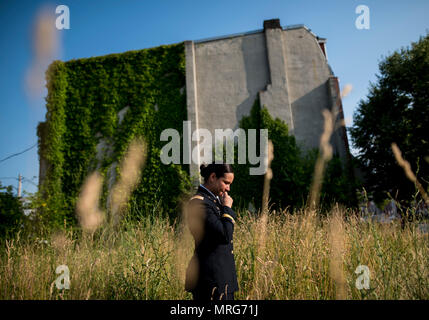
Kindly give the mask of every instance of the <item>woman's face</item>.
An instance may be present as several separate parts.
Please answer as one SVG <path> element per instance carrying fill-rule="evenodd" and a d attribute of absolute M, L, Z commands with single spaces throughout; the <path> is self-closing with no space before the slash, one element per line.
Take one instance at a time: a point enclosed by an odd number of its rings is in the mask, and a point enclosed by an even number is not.
<path fill-rule="evenodd" d="M 209 185 L 209 189 L 217 196 L 218 196 L 222 197 L 225 192 L 230 192 L 230 186 L 232 183 L 234 179 L 234 174 L 232 173 L 225 173 L 223 177 L 217 178 L 215 173 L 212 173 L 209 179 L 210 184 Z"/>

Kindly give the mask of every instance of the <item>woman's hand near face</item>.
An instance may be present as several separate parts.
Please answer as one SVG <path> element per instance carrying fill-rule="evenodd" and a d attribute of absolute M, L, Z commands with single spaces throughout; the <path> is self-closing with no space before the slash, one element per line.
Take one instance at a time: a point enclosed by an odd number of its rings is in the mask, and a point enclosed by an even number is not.
<path fill-rule="evenodd" d="M 226 191 L 222 193 L 220 198 L 223 205 L 228 207 L 231 208 L 233 203 L 233 199 L 229 196 L 227 192 Z"/>

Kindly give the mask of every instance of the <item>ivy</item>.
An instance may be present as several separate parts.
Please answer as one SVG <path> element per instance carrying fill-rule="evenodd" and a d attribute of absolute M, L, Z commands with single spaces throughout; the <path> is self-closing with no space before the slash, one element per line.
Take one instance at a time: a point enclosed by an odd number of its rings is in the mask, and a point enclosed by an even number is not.
<path fill-rule="evenodd" d="M 146 166 L 142 172 L 141 181 L 132 196 L 130 202 L 138 206 L 140 211 L 162 210 L 172 216 L 176 215 L 178 202 L 183 191 L 189 189 L 190 185 L 187 166 L 162 164 L 160 160 L 161 141 L 158 140 L 163 129 L 170 128 L 181 130 L 183 122 L 186 118 L 185 66 L 184 45 L 182 43 L 173 45 L 90 58 L 73 60 L 66 62 L 56 61 L 51 64 L 46 74 L 48 92 L 46 122 L 39 125 L 38 131 L 40 156 L 47 160 L 48 168 L 40 191 L 48 204 L 44 209 L 43 215 L 54 225 L 61 225 L 64 219 L 72 223 L 76 223 L 75 204 L 84 180 L 92 170 L 98 169 L 105 178 L 113 165 L 121 162 L 129 144 L 134 137 L 143 136 L 148 145 Z M 105 180 L 104 192 L 101 203 L 105 203 L 107 195 L 107 184 Z M 160 208 L 153 199 L 162 199 Z M 118 115 L 122 110 L 123 117 L 120 123 Z M 120 175 L 119 166 L 116 166 L 116 175 Z M 102 159 L 97 159 L 97 146 L 99 155 Z M 104 149 L 99 147 L 104 142 Z"/>

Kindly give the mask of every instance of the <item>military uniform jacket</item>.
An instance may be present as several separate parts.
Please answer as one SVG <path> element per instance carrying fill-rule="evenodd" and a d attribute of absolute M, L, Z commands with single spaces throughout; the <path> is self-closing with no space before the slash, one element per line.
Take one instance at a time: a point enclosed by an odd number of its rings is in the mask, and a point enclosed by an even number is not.
<path fill-rule="evenodd" d="M 206 190 L 200 186 L 195 196 L 189 201 L 187 211 L 188 226 L 195 240 L 195 252 L 187 268 L 185 289 L 191 292 L 199 290 L 210 290 L 211 293 L 215 287 L 221 293 L 229 293 L 237 291 L 238 287 L 233 249 L 233 234 L 236 215 L 232 209 L 219 203 L 219 200 Z"/>

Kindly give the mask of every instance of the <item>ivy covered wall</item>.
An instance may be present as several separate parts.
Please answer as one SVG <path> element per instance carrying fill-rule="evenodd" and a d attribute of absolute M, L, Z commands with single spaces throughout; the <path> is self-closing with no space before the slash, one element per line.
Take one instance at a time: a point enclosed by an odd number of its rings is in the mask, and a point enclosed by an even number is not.
<path fill-rule="evenodd" d="M 140 182 L 133 194 L 130 203 L 141 212 L 160 210 L 174 216 L 177 211 L 177 204 L 183 190 L 187 190 L 190 186 L 187 166 L 161 164 L 160 151 L 164 143 L 159 140 L 162 130 L 166 128 L 174 128 L 181 132 L 183 121 L 187 119 L 186 108 L 185 65 L 184 44 L 171 45 L 98 57 L 67 61 L 67 62 L 56 61 L 51 64 L 47 72 L 47 82 L 48 94 L 46 100 L 47 111 L 45 122 L 40 124 L 38 129 L 39 143 L 39 155 L 45 171 L 39 190 L 46 201 L 42 215 L 56 224 L 62 224 L 64 219 L 70 222 L 75 223 L 75 204 L 84 180 L 91 171 L 97 170 L 105 177 L 104 193 L 101 205 L 106 203 L 108 186 L 119 173 L 120 162 L 130 142 L 134 137 L 143 136 L 148 144 L 147 159 Z"/>

